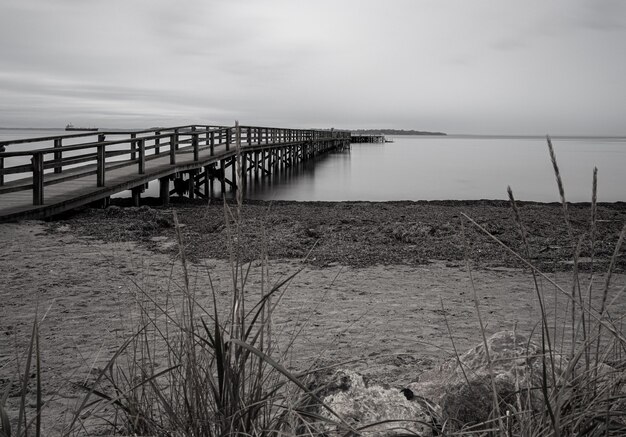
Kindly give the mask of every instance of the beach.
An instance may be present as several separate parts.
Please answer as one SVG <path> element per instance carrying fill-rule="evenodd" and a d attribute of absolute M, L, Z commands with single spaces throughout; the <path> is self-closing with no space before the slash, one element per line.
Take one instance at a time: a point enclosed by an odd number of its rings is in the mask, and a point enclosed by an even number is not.
<path fill-rule="evenodd" d="M 273 317 L 280 361 L 293 371 L 340 363 L 376 381 L 395 387 L 405 386 L 453 356 L 452 338 L 460 352 L 482 340 L 474 302 L 478 303 L 488 335 L 508 328 L 530 334 L 540 320 L 531 269 L 468 220 L 467 216 L 514 251 L 524 254 L 519 228 L 507 201 L 382 202 L 245 202 L 239 211 L 235 204 L 174 201 L 170 209 L 147 205 L 137 208 L 118 205 L 105 209 L 85 209 L 55 220 L 0 224 L 0 263 L 4 269 L 0 303 L 0 394 L 9 389 L 8 412 L 16 412 L 19 392 L 15 378 L 17 365 L 23 366 L 34 319 L 38 319 L 45 400 L 44 429 L 50 433 L 63 429 L 84 392 L 75 384 L 90 382 L 135 327 L 147 302 L 157 302 L 164 296 L 179 297 L 184 282 L 176 226 L 178 222 L 192 289 L 207 308 L 211 308 L 213 293 L 222 311 L 230 304 L 234 247 L 239 247 L 249 301 L 258 302 L 262 291 L 297 272 L 284 291 Z M 531 262 L 553 281 L 571 289 L 573 244 L 559 204 L 521 203 L 518 208 L 528 235 Z M 593 272 L 606 271 L 626 215 L 625 203 L 599 205 Z M 567 320 L 567 301 L 548 280 L 540 277 L 540 286 L 551 318 Z M 575 204 L 567 206 L 573 233 L 577 238 L 589 231 L 590 205 Z M 610 286 L 609 300 L 624 286 L 626 259 L 622 248 Z M 586 238 L 581 247 L 579 268 L 585 291 L 591 269 L 590 247 Z M 601 290 L 606 277 L 601 272 L 593 276 L 594 290 Z M 623 315 L 626 306 L 621 298 L 610 310 Z M 33 391 L 26 397 L 33 403 Z"/>

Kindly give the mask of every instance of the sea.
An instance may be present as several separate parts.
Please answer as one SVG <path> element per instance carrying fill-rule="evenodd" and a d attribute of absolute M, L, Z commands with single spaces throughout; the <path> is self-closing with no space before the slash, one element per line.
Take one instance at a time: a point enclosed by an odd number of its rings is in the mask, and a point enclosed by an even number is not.
<path fill-rule="evenodd" d="M 507 199 L 507 186 L 511 186 L 517 200 L 543 202 L 558 202 L 560 198 L 545 136 L 527 136 L 447 135 L 443 136 L 387 136 L 393 142 L 352 144 L 349 150 L 327 154 L 277 175 L 249 180 L 245 198 L 262 200 L 338 201 L 462 200 Z M 571 202 L 587 202 L 591 201 L 593 169 L 598 168 L 598 202 L 626 201 L 626 137 L 558 137 L 551 138 L 565 188 L 566 199 Z M 63 129 L 0 129 L 0 141 L 33 137 L 65 134 Z M 151 186 L 146 195 L 157 195 L 156 186 Z M 30 146 L 10 146 L 9 150 L 22 150 Z"/>

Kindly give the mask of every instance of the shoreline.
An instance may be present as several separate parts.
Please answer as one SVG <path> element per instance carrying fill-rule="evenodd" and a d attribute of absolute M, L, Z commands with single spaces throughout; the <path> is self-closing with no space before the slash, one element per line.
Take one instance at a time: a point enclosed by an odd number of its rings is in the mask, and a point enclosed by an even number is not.
<path fill-rule="evenodd" d="M 502 199 L 446 199 L 424 200 L 387 200 L 383 201 L 373 200 L 341 200 L 337 201 L 327 200 L 283 200 L 279 199 L 273 200 L 243 199 L 243 205 L 268 204 L 390 204 L 408 204 L 450 206 L 487 205 L 501 207 L 510 207 L 510 200 Z M 159 197 L 141 197 L 141 204 L 161 209 L 183 206 L 205 206 L 209 203 L 222 203 L 222 198 L 214 198 L 209 202 L 203 199 L 191 199 L 174 196 L 170 197 L 170 206 L 162 207 Z M 534 205 L 539 206 L 562 206 L 561 201 L 546 202 L 515 199 L 518 206 Z M 127 207 L 132 207 L 132 197 L 111 197 L 111 205 Z M 597 206 L 621 208 L 626 209 L 626 200 L 597 202 Z M 567 201 L 567 206 L 591 208 L 591 201 L 573 202 Z M 230 205 L 236 204 L 234 197 L 226 197 L 226 203 Z M 98 209 L 88 207 L 82 207 L 81 211 L 88 209 Z"/>
<path fill-rule="evenodd" d="M 265 232 L 269 258 L 305 258 L 311 250 L 309 264 L 321 267 L 332 262 L 360 267 L 382 264 L 423 265 L 432 259 L 464 264 L 465 237 L 473 262 L 486 267 L 523 267 L 520 263 L 490 237 L 462 217 L 465 213 L 505 244 L 520 254 L 524 251 L 517 224 L 508 201 L 492 200 L 464 201 L 400 201 L 378 202 L 358 201 L 330 202 L 269 201 L 249 200 L 242 204 L 242 217 L 244 260 L 251 260 L 260 256 L 263 243 L 261 231 Z M 65 222 L 76 227 L 80 233 L 111 242 L 136 241 L 148 248 L 159 248 L 154 239 L 174 237 L 172 211 L 177 211 L 184 228 L 183 235 L 191 241 L 187 254 L 192 260 L 206 257 L 228 259 L 223 203 L 173 198 L 170 207 L 144 205 L 138 208 L 117 206 L 131 203 L 129 199 L 115 199 L 117 204 L 108 209 L 87 209 L 50 222 L 53 231 L 57 223 Z M 571 269 L 575 243 L 569 239 L 560 203 L 517 202 L 524 227 L 530 238 L 531 261 L 538 267 L 547 271 Z M 626 218 L 626 202 L 597 204 L 596 242 L 594 247 L 596 262 L 607 264 Z M 590 204 L 568 204 L 568 212 L 574 235 L 581 236 L 589 233 Z M 581 248 L 580 268 L 585 270 L 591 259 L 591 248 L 587 237 Z M 621 254 L 616 262 L 617 271 L 626 271 L 626 254 Z M 236 202 L 227 200 L 226 204 L 233 210 Z"/>

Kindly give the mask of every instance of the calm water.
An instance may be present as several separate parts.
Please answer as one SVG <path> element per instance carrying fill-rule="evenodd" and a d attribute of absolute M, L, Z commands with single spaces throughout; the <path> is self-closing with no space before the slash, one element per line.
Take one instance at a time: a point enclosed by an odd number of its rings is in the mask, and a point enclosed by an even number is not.
<path fill-rule="evenodd" d="M 281 174 L 250 182 L 247 197 L 252 199 L 275 200 L 324 201 L 359 200 L 380 201 L 390 200 L 487 199 L 507 199 L 506 186 L 511 185 L 517 199 L 547 202 L 558 201 L 558 193 L 545 139 L 525 137 L 476 137 L 458 136 L 436 137 L 400 137 L 393 137 L 394 143 L 376 144 L 353 144 L 351 150 L 331 154 Z M 598 200 L 607 202 L 626 201 L 626 139 L 552 138 L 565 186 L 567 200 L 575 202 L 590 201 L 593 166 L 599 167 Z M 0 129 L 0 140 L 60 134 L 64 131 L 17 131 Z"/>
<path fill-rule="evenodd" d="M 287 177 L 272 183 L 271 188 L 261 184 L 247 196 L 256 199 L 307 200 L 359 200 L 382 201 L 386 200 L 507 199 L 506 186 L 511 186 L 517 199 L 547 202 L 560 200 L 545 138 L 482 138 L 458 136 L 441 137 L 394 137 L 394 143 L 376 144 L 353 144 L 350 151 L 331 155 L 318 161 L 314 166 L 307 166 L 294 177 Z M 599 201 L 626 201 L 626 139 L 553 139 L 568 201 L 590 201 L 593 166 L 599 167 Z"/>

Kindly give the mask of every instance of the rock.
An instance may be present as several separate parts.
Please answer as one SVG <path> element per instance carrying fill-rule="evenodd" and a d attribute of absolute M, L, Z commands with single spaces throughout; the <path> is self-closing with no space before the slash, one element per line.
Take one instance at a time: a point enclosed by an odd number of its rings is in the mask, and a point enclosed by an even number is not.
<path fill-rule="evenodd" d="M 482 341 L 457 359 L 447 361 L 438 369 L 427 372 L 420 377 L 420 381 L 409 385 L 412 391 L 429 399 L 441 406 L 443 418 L 463 425 L 474 425 L 488 420 L 493 409 L 493 391 L 489 363 Z M 527 388 L 540 386 L 542 359 L 541 348 L 522 335 L 512 331 L 503 331 L 495 334 L 486 340 L 497 393 L 502 414 L 506 414 L 507 406 L 514 405 L 519 399 L 526 405 L 528 401 L 539 409 L 542 402 L 540 390 L 524 390 Z M 567 364 L 558 353 L 555 360 L 555 370 L 558 376 L 561 372 L 561 366 Z M 518 388 L 522 396 L 517 398 Z"/>
<path fill-rule="evenodd" d="M 379 385 L 369 385 L 360 374 L 349 370 L 337 370 L 323 392 L 327 393 L 321 399 L 346 422 L 362 434 L 368 436 L 385 436 L 415 434 L 422 436 L 431 436 L 436 423 L 434 419 L 436 412 L 428 402 L 414 395 L 410 401 L 407 395 L 411 390 L 390 388 Z M 319 415 L 336 423 L 332 430 L 329 425 L 325 425 L 324 433 L 331 435 L 342 435 L 346 433 L 346 427 L 340 425 L 338 419 L 326 409 L 322 409 Z M 377 425 L 367 426 L 378 423 Z"/>
<path fill-rule="evenodd" d="M 420 376 L 420 381 L 409 385 L 409 389 L 415 394 L 426 397 L 440 406 L 442 418 L 450 424 L 450 429 L 482 423 L 490 419 L 493 408 L 493 391 L 491 371 L 499 403 L 500 414 L 506 415 L 507 410 L 512 411 L 531 409 L 536 412 L 545 412 L 545 406 L 542 390 L 544 361 L 547 369 L 548 386 L 553 387 L 564 384 L 569 387 L 585 387 L 585 378 L 594 378 L 592 374 L 585 374 L 582 359 L 570 370 L 568 359 L 558 353 L 544 353 L 541 346 L 528 340 L 524 335 L 511 331 L 501 331 L 487 339 L 487 346 L 491 363 L 491 370 L 483 342 L 481 342 L 457 359 L 448 360 L 438 369 L 426 372 Z M 600 387 L 608 387 L 621 377 L 610 366 L 600 363 L 598 367 L 599 371 L 596 381 L 600 383 Z"/>

